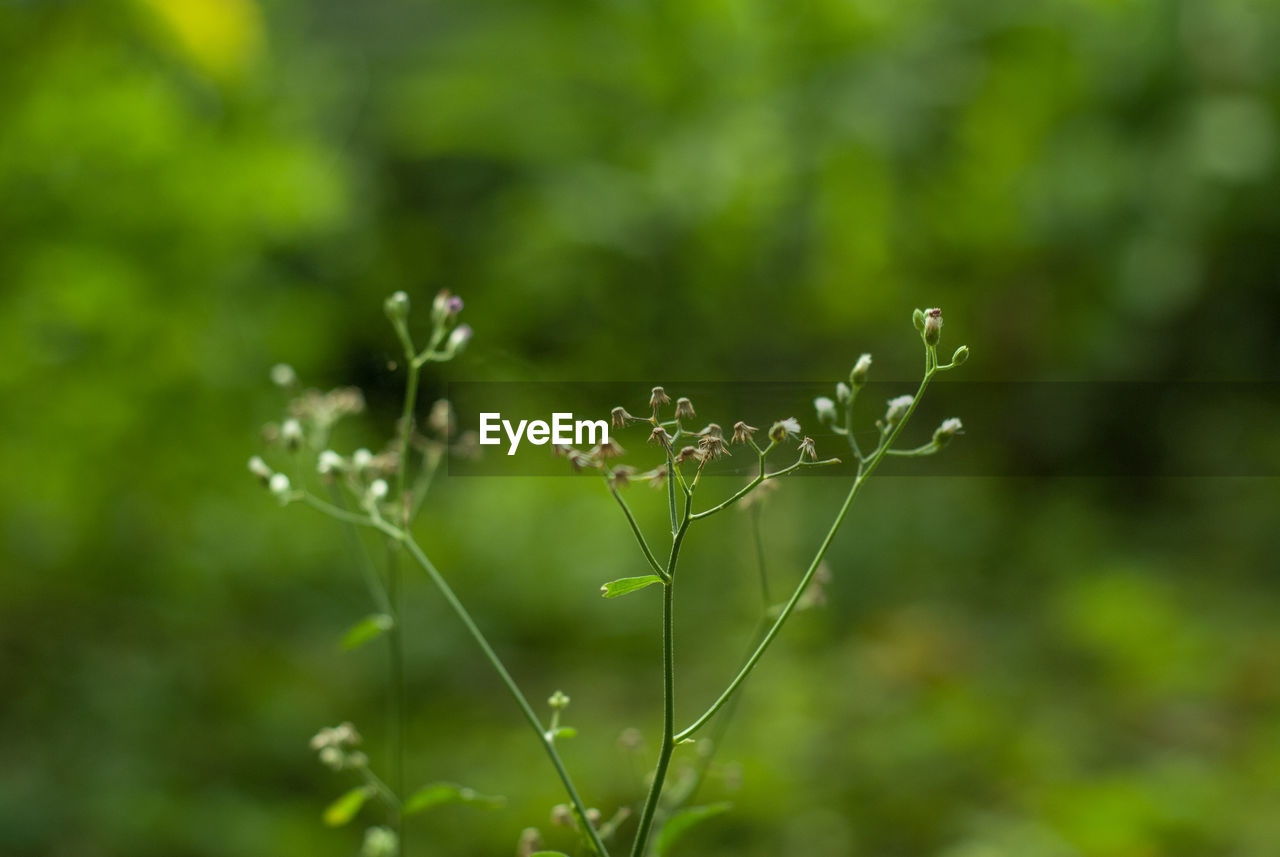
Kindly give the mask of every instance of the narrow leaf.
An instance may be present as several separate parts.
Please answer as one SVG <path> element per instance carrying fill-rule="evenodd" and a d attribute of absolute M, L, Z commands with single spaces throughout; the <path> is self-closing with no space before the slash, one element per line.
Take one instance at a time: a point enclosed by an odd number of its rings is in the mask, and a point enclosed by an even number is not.
<path fill-rule="evenodd" d="M 351 821 L 371 795 L 368 786 L 360 786 L 344 794 L 335 801 L 324 811 L 323 818 L 325 824 L 334 827 L 344 825 Z"/>
<path fill-rule="evenodd" d="M 577 730 L 573 727 L 559 727 L 555 732 L 555 737 L 560 738 L 572 738 L 577 736 Z"/>
<path fill-rule="evenodd" d="M 726 812 L 732 806 L 728 801 L 714 804 L 684 809 L 674 814 L 662 828 L 655 842 L 655 854 L 659 857 L 664 857 L 673 844 L 693 827 L 703 821 Z"/>
<path fill-rule="evenodd" d="M 342 642 L 343 649 L 352 650 L 388 631 L 395 625 L 391 616 L 379 613 L 368 616 L 349 629 L 344 636 Z"/>
<path fill-rule="evenodd" d="M 434 783 L 420 788 L 405 801 L 401 814 L 408 815 L 415 814 L 437 806 L 458 803 L 472 804 L 495 808 L 505 804 L 505 798 L 500 796 L 489 796 L 480 794 L 471 789 L 448 783 Z"/>
<path fill-rule="evenodd" d="M 601 587 L 602 597 L 609 598 L 621 596 L 644 588 L 652 584 L 661 582 L 662 578 L 653 574 L 643 576 L 623 578 L 605 584 Z"/>

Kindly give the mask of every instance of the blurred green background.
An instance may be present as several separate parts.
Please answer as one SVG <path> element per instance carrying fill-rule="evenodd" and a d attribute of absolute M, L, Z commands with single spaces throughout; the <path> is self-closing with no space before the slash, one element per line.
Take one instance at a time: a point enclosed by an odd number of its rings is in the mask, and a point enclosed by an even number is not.
<path fill-rule="evenodd" d="M 317 727 L 354 719 L 378 763 L 385 733 L 383 648 L 340 651 L 341 632 L 371 608 L 339 529 L 302 508 L 279 509 L 244 470 L 283 403 L 266 370 L 287 360 L 310 386 L 363 386 L 371 411 L 336 439 L 345 452 L 391 431 L 401 382 L 381 299 L 403 288 L 421 309 L 441 287 L 460 293 L 477 336 L 462 359 L 427 377 L 426 403 L 451 379 L 637 382 L 838 379 L 869 349 L 878 379 L 911 379 L 920 363 L 910 309 L 945 308 L 944 346 L 972 345 L 965 380 L 1273 381 L 1280 322 L 1278 7 L 1272 0 L 950 0 L 339 2 L 335 0 L 5 0 L 0 3 L 0 676 L 0 852 L 6 855 L 347 855 L 358 849 L 360 827 L 324 830 L 320 810 L 352 781 L 318 766 L 306 743 Z M 1277 479 L 1173 478 L 1156 471 L 1122 478 L 896 478 L 873 481 L 829 556 L 834 575 L 826 608 L 797 615 L 750 683 L 720 759 L 741 765 L 741 788 L 716 781 L 703 794 L 736 806 L 680 845 L 679 854 L 838 857 L 1260 857 L 1280 853 L 1280 535 Z M 594 480 L 455 478 L 438 482 L 418 532 L 535 701 L 563 687 L 579 734 L 564 750 L 589 802 L 607 811 L 638 799 L 660 720 L 656 597 L 598 598 L 600 582 L 643 571 L 616 507 Z M 452 780 L 509 797 L 506 809 L 446 808 L 413 821 L 413 855 L 503 855 L 562 798 L 553 775 L 504 692 L 426 583 L 414 577 L 408 598 L 414 781 Z M 678 632 L 680 721 L 698 713 L 733 669 L 759 607 L 748 515 L 729 514 L 688 545 Z M 764 539 L 777 588 L 794 580 L 824 531 L 844 484 L 817 478 L 790 482 L 768 502 Z M 1144 431 L 1163 448 L 1230 443 L 1222 433 L 1172 438 L 1156 413 Z M 637 485 L 631 499 L 651 533 L 662 533 L 663 498 Z M 616 747 L 623 727 L 640 727 L 651 746 L 634 761 Z M 1102 395 L 1085 424 L 1108 419 Z"/>

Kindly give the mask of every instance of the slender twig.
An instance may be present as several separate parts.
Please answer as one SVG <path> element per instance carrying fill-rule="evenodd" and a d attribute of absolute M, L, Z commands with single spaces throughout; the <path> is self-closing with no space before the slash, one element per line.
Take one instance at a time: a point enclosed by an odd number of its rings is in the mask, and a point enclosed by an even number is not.
<path fill-rule="evenodd" d="M 924 377 L 911 403 L 901 418 L 887 430 L 881 443 L 865 465 L 860 462 L 858 474 L 820 547 L 790 598 L 751 656 L 713 704 L 688 727 L 675 736 L 677 741 L 684 741 L 702 728 L 733 695 L 752 671 L 797 605 L 841 526 L 854 500 L 912 415 L 930 381 L 935 370 L 932 355 L 934 350 L 926 345 L 926 368 Z"/>
<path fill-rule="evenodd" d="M 656 559 L 653 554 L 629 507 L 612 481 L 606 477 L 611 492 L 624 514 L 646 559 L 656 574 L 665 582 L 669 582 L 670 578 L 666 571 Z"/>

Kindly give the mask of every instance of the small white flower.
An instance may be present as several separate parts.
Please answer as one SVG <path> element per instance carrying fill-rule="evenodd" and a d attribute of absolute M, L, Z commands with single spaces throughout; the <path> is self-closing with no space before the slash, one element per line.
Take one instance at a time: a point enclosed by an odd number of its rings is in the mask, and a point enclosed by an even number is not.
<path fill-rule="evenodd" d="M 361 857 L 395 857 L 399 852 L 399 840 L 395 832 L 388 827 L 376 826 L 366 829 L 361 851 Z"/>
<path fill-rule="evenodd" d="M 446 351 L 450 354 L 458 354 L 465 347 L 472 337 L 473 333 L 472 329 L 469 325 L 463 324 L 455 328 L 450 334 L 446 343 Z"/>
<path fill-rule="evenodd" d="M 823 423 L 836 420 L 837 415 L 835 403 L 831 398 L 823 396 L 815 398 L 813 402 L 818 420 Z"/>
<path fill-rule="evenodd" d="M 935 431 L 933 435 L 933 442 L 939 446 L 944 446 L 957 434 L 962 433 L 963 428 L 961 420 L 955 417 L 951 417 L 944 420 Z"/>
<path fill-rule="evenodd" d="M 386 481 L 382 479 L 378 479 L 370 484 L 368 491 L 370 499 L 374 501 L 379 501 L 385 498 L 389 492 L 389 487 Z"/>
<path fill-rule="evenodd" d="M 342 457 L 332 450 L 326 449 L 320 453 L 317 464 L 317 470 L 323 476 L 342 469 L 345 463 Z"/>
<path fill-rule="evenodd" d="M 897 423 L 904 416 L 914 400 L 914 397 L 910 395 L 902 395 L 888 401 L 888 405 L 885 416 L 885 422 L 890 425 Z"/>
<path fill-rule="evenodd" d="M 270 477 L 269 484 L 269 488 L 272 494 L 282 498 L 288 494 L 291 484 L 288 476 L 282 473 L 275 473 Z"/>
<path fill-rule="evenodd" d="M 301 442 L 303 438 L 303 430 L 300 421 L 294 418 L 291 418 L 284 421 L 281 427 L 281 437 L 290 448 L 296 448 Z"/>
<path fill-rule="evenodd" d="M 253 455 L 248 462 L 248 468 L 252 474 L 265 483 L 272 478 L 273 471 L 259 455 Z"/>
<path fill-rule="evenodd" d="M 369 449 L 361 448 L 355 451 L 352 456 L 352 463 L 354 467 L 358 472 L 366 469 L 372 464 L 374 456 Z"/>
<path fill-rule="evenodd" d="M 277 386 L 283 388 L 289 388 L 295 386 L 298 380 L 295 370 L 289 364 L 283 363 L 279 363 L 270 368 L 270 379 Z"/>
<path fill-rule="evenodd" d="M 872 364 L 872 356 L 869 352 L 861 354 L 851 372 L 850 378 L 850 382 L 854 388 L 860 388 L 865 385 L 868 373 Z"/>

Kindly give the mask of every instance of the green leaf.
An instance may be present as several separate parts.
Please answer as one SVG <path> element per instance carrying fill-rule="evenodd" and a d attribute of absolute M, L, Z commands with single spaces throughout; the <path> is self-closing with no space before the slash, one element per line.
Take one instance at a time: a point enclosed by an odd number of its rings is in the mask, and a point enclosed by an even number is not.
<path fill-rule="evenodd" d="M 415 814 L 437 806 L 458 803 L 474 804 L 492 808 L 503 806 L 505 802 L 505 797 L 482 795 L 469 788 L 459 786 L 449 783 L 433 783 L 420 788 L 407 799 L 402 808 L 402 815 Z"/>
<path fill-rule="evenodd" d="M 571 738 L 576 737 L 577 733 L 576 728 L 570 727 L 560 727 L 554 732 L 554 737 L 561 738 Z"/>
<path fill-rule="evenodd" d="M 372 794 L 368 786 L 360 786 L 344 794 L 335 801 L 324 811 L 323 818 L 325 824 L 334 827 L 344 825 L 351 821 Z"/>
<path fill-rule="evenodd" d="M 388 631 L 394 626 L 394 620 L 390 615 L 378 613 L 368 616 L 349 629 L 343 637 L 342 645 L 345 650 L 352 650 Z"/>
<path fill-rule="evenodd" d="M 726 812 L 732 805 L 728 801 L 709 805 L 684 809 L 674 814 L 662 828 L 655 842 L 655 854 L 659 857 L 664 857 L 673 844 L 693 827 L 703 821 Z"/>
<path fill-rule="evenodd" d="M 619 579 L 605 584 L 601 588 L 603 597 L 610 598 L 621 596 L 644 588 L 652 584 L 661 582 L 662 578 L 653 574 Z"/>

